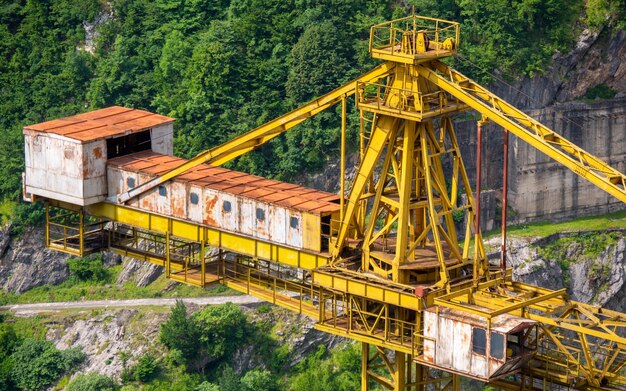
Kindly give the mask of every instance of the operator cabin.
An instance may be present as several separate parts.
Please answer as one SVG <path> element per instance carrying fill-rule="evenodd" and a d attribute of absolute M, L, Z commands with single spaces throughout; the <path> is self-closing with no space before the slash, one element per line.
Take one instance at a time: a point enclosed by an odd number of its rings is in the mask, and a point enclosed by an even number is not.
<path fill-rule="evenodd" d="M 25 151 L 24 195 L 27 200 L 40 197 L 82 206 L 103 202 L 146 182 L 184 163 L 184 159 L 173 156 L 173 118 L 139 110 L 116 106 L 24 127 Z M 256 238 L 316 252 L 327 252 L 330 220 L 339 218 L 339 195 L 332 194 L 209 165 L 200 165 L 179 176 L 129 201 L 129 206 L 152 212 L 250 236 Z"/>

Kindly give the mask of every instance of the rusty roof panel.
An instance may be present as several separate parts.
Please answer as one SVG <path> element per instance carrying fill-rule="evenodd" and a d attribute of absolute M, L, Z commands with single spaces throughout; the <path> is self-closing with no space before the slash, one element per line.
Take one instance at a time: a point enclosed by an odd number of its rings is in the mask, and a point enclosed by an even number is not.
<path fill-rule="evenodd" d="M 226 169 L 222 167 L 215 167 L 204 164 L 193 168 L 177 177 L 173 180 L 228 193 L 257 200 L 263 202 L 282 206 L 313 214 L 331 213 L 339 210 L 339 204 L 330 201 L 339 199 L 337 195 L 244 173 Z M 163 155 L 150 151 L 144 151 L 109 160 L 107 165 L 123 170 L 146 174 L 152 176 L 156 176 L 184 163 L 186 159 Z"/>
<path fill-rule="evenodd" d="M 163 124 L 173 122 L 173 118 L 151 113 L 146 111 L 127 108 L 116 106 L 64 118 L 31 125 L 24 127 L 24 131 L 31 131 L 61 135 L 82 142 L 86 142 L 104 138 L 108 138 L 141 131 Z"/>

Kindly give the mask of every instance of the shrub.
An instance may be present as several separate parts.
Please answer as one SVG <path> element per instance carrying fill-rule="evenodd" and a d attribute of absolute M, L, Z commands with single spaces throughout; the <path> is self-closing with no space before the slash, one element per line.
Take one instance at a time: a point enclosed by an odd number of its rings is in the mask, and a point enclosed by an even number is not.
<path fill-rule="evenodd" d="M 45 208 L 43 203 L 39 202 L 33 203 L 19 203 L 15 206 L 12 219 L 11 234 L 16 235 L 21 235 L 28 226 L 39 226 L 45 223 Z"/>
<path fill-rule="evenodd" d="M 148 382 L 153 379 L 156 375 L 158 370 L 158 364 L 156 358 L 152 354 L 148 353 L 140 357 L 137 363 L 133 367 L 132 371 L 134 379 L 141 382 Z"/>
<path fill-rule="evenodd" d="M 108 270 L 103 263 L 101 254 L 95 254 L 95 255 L 82 258 L 73 258 L 68 260 L 67 263 L 70 270 L 70 277 L 78 281 L 104 282 L 109 280 L 110 274 Z"/>
<path fill-rule="evenodd" d="M 216 306 L 209 306 L 195 313 L 193 317 L 200 330 L 200 341 L 209 361 L 216 361 L 228 356 L 239 346 L 244 342 L 248 333 L 248 325 L 246 317 L 238 306 L 232 303 L 225 303 L 227 304 Z"/>
<path fill-rule="evenodd" d="M 114 391 L 118 389 L 116 383 L 110 378 L 102 374 L 94 372 L 88 372 L 77 376 L 72 380 L 71 380 L 66 389 L 68 391 Z"/>
<path fill-rule="evenodd" d="M 187 316 L 185 303 L 178 299 L 167 321 L 161 325 L 160 338 L 161 342 L 170 349 L 174 349 L 180 352 L 186 363 L 193 359 L 197 356 L 199 349 L 198 339 L 199 340 L 198 328 L 193 319 Z"/>
<path fill-rule="evenodd" d="M 58 378 L 65 372 L 66 368 L 61 352 L 55 348 L 51 342 L 44 340 L 40 340 L 28 338 L 20 345 L 12 355 L 12 359 L 14 363 L 19 363 L 19 365 L 14 365 L 12 369 L 12 376 L 19 388 L 31 390 L 38 390 L 55 383 Z"/>

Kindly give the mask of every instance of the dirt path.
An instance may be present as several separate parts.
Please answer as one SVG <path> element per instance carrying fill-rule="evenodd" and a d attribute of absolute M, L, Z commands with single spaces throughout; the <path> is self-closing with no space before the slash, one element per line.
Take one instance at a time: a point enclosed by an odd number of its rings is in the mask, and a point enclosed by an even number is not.
<path fill-rule="evenodd" d="M 229 302 L 242 305 L 262 302 L 263 301 L 251 296 L 242 295 L 240 296 L 221 296 L 177 299 L 173 298 L 127 299 L 129 300 L 100 300 L 69 302 L 58 302 L 8 305 L 4 306 L 0 306 L 0 311 L 12 311 L 18 314 L 22 314 L 70 309 L 93 308 L 115 308 L 126 307 L 149 306 L 174 306 L 177 300 L 181 300 L 187 304 L 194 304 L 202 306 L 222 304 Z"/>

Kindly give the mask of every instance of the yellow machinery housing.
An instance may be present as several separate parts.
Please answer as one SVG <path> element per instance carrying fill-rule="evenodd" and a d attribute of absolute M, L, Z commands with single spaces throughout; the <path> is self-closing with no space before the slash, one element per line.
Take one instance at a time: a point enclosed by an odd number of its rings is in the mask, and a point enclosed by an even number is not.
<path fill-rule="evenodd" d="M 371 381 L 391 390 L 460 390 L 460 376 L 478 379 L 508 390 L 557 389 L 561 386 L 579 389 L 607 390 L 626 389 L 626 318 L 624 314 L 569 300 L 565 290 L 554 291 L 513 281 L 511 269 L 491 267 L 486 258 L 481 236 L 477 203 L 463 163 L 451 114 L 473 109 L 481 115 L 478 127 L 488 121 L 495 123 L 626 203 L 626 176 L 575 145 L 442 62 L 442 58 L 455 55 L 461 43 L 458 22 L 413 16 L 371 27 L 369 53 L 385 62 L 362 76 L 262 126 L 188 160 L 176 158 L 151 135 L 173 119 L 111 107 L 114 116 L 95 112 L 27 127 L 25 199 L 44 198 L 47 212 L 47 246 L 79 256 L 105 248 L 164 266 L 168 278 L 199 286 L 220 283 L 316 319 L 318 329 L 362 342 L 362 390 L 367 390 Z M 342 103 L 341 188 L 340 197 L 216 167 L 256 148 L 312 116 L 338 103 Z M 356 175 L 349 185 L 345 183 L 346 97 L 354 96 L 360 115 L 360 160 Z M 68 169 L 75 154 L 59 150 L 44 162 L 35 153 L 42 143 L 63 149 L 74 140 L 89 146 L 101 138 L 99 156 L 87 149 L 84 167 L 98 167 L 98 173 Z M 77 200 L 84 193 L 59 196 L 36 183 L 40 171 L 55 179 L 77 182 L 90 198 Z M 452 214 L 465 214 L 464 235 L 458 234 Z M 94 195 L 84 178 L 105 178 Z M 444 172 L 443 159 L 451 164 L 451 174 Z M 228 217 L 236 209 L 238 224 Z"/>

